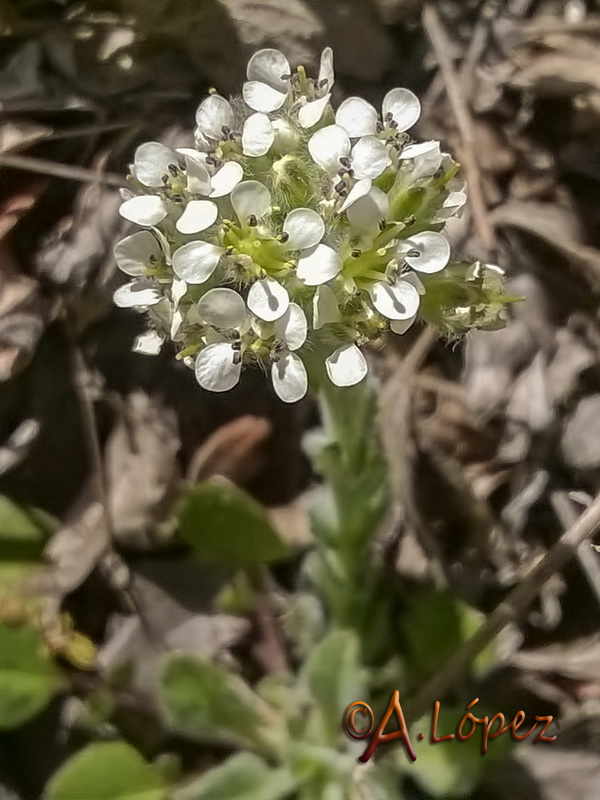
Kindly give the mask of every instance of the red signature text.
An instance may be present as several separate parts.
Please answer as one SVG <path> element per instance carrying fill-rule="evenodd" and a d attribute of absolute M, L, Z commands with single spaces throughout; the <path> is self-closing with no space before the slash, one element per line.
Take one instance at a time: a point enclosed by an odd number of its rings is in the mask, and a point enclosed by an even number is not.
<path fill-rule="evenodd" d="M 481 732 L 481 755 L 488 753 L 488 743 L 507 733 L 515 741 L 522 741 L 535 734 L 534 743 L 550 743 L 556 740 L 556 735 L 548 735 L 548 729 L 553 721 L 553 716 L 535 716 L 535 722 L 526 723 L 526 713 L 520 709 L 509 721 L 504 714 L 499 712 L 489 716 L 477 717 L 473 710 L 480 698 L 476 698 L 467 705 L 467 710 L 453 732 L 444 733 L 438 730 L 440 710 L 440 702 L 436 701 L 434 705 L 429 742 L 435 744 L 456 740 L 463 742 L 472 738 L 479 728 Z M 400 692 L 396 690 L 378 724 L 370 704 L 358 700 L 346 709 L 343 721 L 346 734 L 355 740 L 368 741 L 367 747 L 358 760 L 363 763 L 367 763 L 381 744 L 398 741 L 402 742 L 411 761 L 415 761 L 417 757 L 409 733 L 400 699 Z M 396 721 L 396 729 L 385 732 L 392 718 Z M 420 734 L 418 739 L 423 739 L 424 735 Z"/>

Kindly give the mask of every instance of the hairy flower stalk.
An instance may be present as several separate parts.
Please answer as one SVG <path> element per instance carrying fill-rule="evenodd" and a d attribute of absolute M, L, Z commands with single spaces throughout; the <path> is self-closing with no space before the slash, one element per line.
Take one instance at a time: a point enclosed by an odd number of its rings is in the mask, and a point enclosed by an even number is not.
<path fill-rule="evenodd" d="M 137 147 L 121 216 L 142 228 L 115 246 L 117 265 L 133 279 L 115 292 L 116 305 L 147 311 L 153 326 L 137 348 L 155 354 L 167 338 L 176 344 L 179 358 L 193 369 L 201 387 L 221 393 L 237 385 L 243 366 L 255 364 L 270 372 L 275 392 L 284 402 L 295 402 L 307 394 L 308 380 L 303 354 L 323 354 L 327 376 L 337 387 L 358 384 L 368 372 L 362 346 L 380 339 L 387 330 L 403 335 L 418 317 L 450 333 L 499 324 L 505 303 L 500 270 L 481 264 L 451 263 L 451 248 L 443 232 L 448 219 L 460 214 L 466 200 L 465 187 L 456 176 L 458 166 L 436 141 L 415 143 L 407 133 L 420 117 L 420 100 L 406 88 L 393 89 L 385 95 L 380 111 L 359 97 L 348 97 L 335 112 L 330 103 L 334 81 L 333 54 L 329 47 L 322 54 L 318 78 L 309 78 L 302 66 L 294 73 L 283 53 L 270 49 L 260 50 L 249 60 L 242 101 L 233 103 L 213 92 L 196 110 L 196 147 L 174 150 L 154 141 Z"/>

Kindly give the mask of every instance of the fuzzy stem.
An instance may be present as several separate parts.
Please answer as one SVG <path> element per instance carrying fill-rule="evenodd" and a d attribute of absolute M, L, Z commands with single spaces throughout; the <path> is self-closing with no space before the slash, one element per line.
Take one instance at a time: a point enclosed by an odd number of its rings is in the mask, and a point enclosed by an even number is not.
<path fill-rule="evenodd" d="M 324 360 L 329 353 L 317 347 L 306 361 L 312 386 L 318 398 L 324 423 L 331 443 L 325 447 L 319 459 L 318 468 L 330 484 L 337 512 L 336 530 L 319 541 L 317 549 L 321 568 L 317 588 L 323 598 L 334 626 L 354 629 L 361 638 L 363 657 L 366 662 L 377 661 L 381 631 L 373 624 L 375 619 L 381 619 L 385 594 L 379 591 L 381 578 L 373 558 L 373 543 L 388 508 L 385 464 L 375 427 L 377 410 L 375 393 L 366 381 L 354 387 L 340 389 L 332 384 L 325 373 Z"/>

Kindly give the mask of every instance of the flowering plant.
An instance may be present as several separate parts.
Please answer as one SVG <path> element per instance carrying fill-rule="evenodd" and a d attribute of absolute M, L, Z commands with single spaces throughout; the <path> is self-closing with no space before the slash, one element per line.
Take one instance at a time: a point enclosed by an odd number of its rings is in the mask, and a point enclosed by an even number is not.
<path fill-rule="evenodd" d="M 481 264 L 451 263 L 451 248 L 443 231 L 448 219 L 460 214 L 466 200 L 465 186 L 457 178 L 458 166 L 436 141 L 413 143 L 408 133 L 420 116 L 420 101 L 411 91 L 398 87 L 385 94 L 380 113 L 361 97 L 348 97 L 334 113 L 331 103 L 334 75 L 332 49 L 323 50 L 318 78 L 309 78 L 302 66 L 294 73 L 282 52 L 263 48 L 249 60 L 242 98 L 231 102 L 213 92 L 198 106 L 194 148 L 172 149 L 158 142 L 143 143 L 136 151 L 121 215 L 143 229 L 123 239 L 114 250 L 118 266 L 133 279 L 114 293 L 117 306 L 147 309 L 155 327 L 139 344 L 147 352 L 157 352 L 165 338 L 171 339 L 203 388 L 221 393 L 237 385 L 244 364 L 256 364 L 270 371 L 275 392 L 284 402 L 295 402 L 307 394 L 308 378 L 304 355 L 313 352 L 324 359 L 328 378 L 338 386 L 353 386 L 365 377 L 368 366 L 360 347 L 380 339 L 387 330 L 403 335 L 418 317 L 448 332 L 498 325 L 506 301 L 500 270 Z"/>

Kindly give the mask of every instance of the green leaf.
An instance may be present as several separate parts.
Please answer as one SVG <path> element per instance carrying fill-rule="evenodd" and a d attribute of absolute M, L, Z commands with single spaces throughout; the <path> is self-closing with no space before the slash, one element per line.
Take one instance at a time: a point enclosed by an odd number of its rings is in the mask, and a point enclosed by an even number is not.
<path fill-rule="evenodd" d="M 426 594 L 420 594 L 414 599 L 412 607 L 403 618 L 403 628 L 408 639 L 411 667 L 416 678 L 421 682 L 424 675 L 430 674 L 442 668 L 449 658 L 474 632 L 479 626 L 483 617 L 478 611 L 456 599 L 446 592 L 434 592 Z M 480 676 L 494 660 L 494 648 L 491 644 L 477 657 L 472 666 L 475 674 Z"/>
<path fill-rule="evenodd" d="M 40 556 L 45 538 L 55 528 L 55 522 L 43 512 L 17 504 L 4 495 L 0 495 L 0 560 L 17 560 L 22 561 L 36 559 Z"/>
<path fill-rule="evenodd" d="M 0 624 L 0 729 L 9 729 L 19 726 L 42 710 L 53 696 L 63 686 L 63 680 L 60 672 L 44 649 L 43 643 L 38 633 L 30 627 L 11 628 Z"/>
<path fill-rule="evenodd" d="M 286 769 L 272 769 L 260 758 L 250 753 L 241 753 L 231 757 L 217 767 L 205 773 L 202 777 L 175 793 L 174 800 L 278 800 L 290 794 L 295 788 L 294 777 Z"/>
<path fill-rule="evenodd" d="M 193 548 L 195 553 L 203 558 L 247 566 L 278 561 L 290 556 L 289 550 L 271 524 L 264 508 L 246 493 L 231 483 L 220 481 L 207 481 L 195 487 L 185 494 L 179 512 L 179 527 L 181 535 Z"/>
<path fill-rule="evenodd" d="M 165 709 L 167 718 L 174 729 L 188 736 L 202 740 L 233 740 L 238 743 L 259 745 L 268 748 L 267 728 L 273 726 L 273 711 L 243 680 L 215 664 L 188 656 L 174 656 L 169 660 L 161 677 L 160 697 Z"/>
<path fill-rule="evenodd" d="M 345 709 L 353 702 L 367 699 L 364 695 L 363 669 L 359 657 L 359 640 L 352 631 L 340 630 L 329 634 L 316 646 L 305 665 L 303 675 L 312 696 L 322 711 L 328 735 L 335 740 L 340 736 L 342 729 L 342 720 Z"/>
<path fill-rule="evenodd" d="M 152 768 L 135 749 L 126 743 L 117 741 L 92 744 L 80 751 L 62 766 L 51 779 L 46 789 L 45 796 L 48 800 L 167 800 L 167 787 L 160 773 Z"/>

